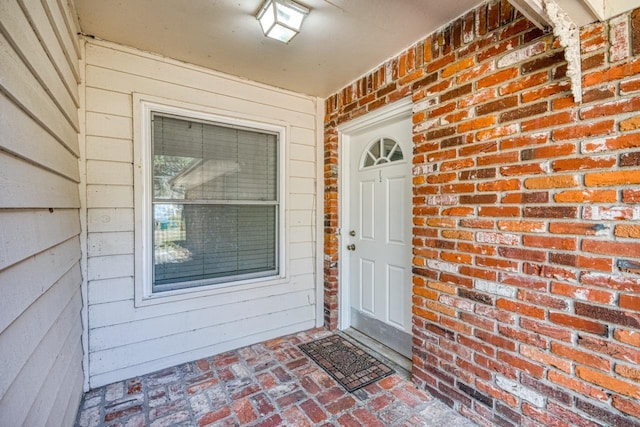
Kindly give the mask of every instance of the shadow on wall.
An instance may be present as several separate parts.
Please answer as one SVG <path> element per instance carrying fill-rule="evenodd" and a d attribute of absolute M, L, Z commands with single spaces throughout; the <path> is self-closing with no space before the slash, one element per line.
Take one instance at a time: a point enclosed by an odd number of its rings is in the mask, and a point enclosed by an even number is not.
<path fill-rule="evenodd" d="M 492 1 L 464 15 L 326 100 L 325 155 L 325 199 L 338 200 L 338 142 L 336 126 L 401 98 L 413 97 L 414 317 L 413 377 L 417 383 L 480 424 L 518 425 L 531 421 L 546 425 L 640 425 L 640 239 L 640 9 L 581 29 L 583 102 L 574 103 L 562 49 L 554 37 L 541 32 L 504 1 Z M 326 325 L 337 327 L 338 205 L 325 204 L 325 301 Z"/>

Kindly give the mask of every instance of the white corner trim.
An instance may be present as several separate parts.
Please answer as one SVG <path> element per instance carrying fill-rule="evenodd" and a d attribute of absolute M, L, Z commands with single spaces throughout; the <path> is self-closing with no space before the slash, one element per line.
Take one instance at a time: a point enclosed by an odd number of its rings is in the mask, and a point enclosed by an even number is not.
<path fill-rule="evenodd" d="M 544 13 L 543 6 L 540 0 L 509 0 L 509 3 L 524 15 L 527 19 L 533 23 L 540 29 L 544 31 L 548 29 L 549 24 Z"/>
<path fill-rule="evenodd" d="M 560 43 L 564 48 L 564 54 L 568 65 L 567 70 L 567 75 L 571 81 L 571 87 L 575 103 L 580 103 L 582 100 L 582 81 L 581 65 L 580 42 L 579 28 L 569 15 L 562 10 L 558 5 L 555 0 L 542 0 L 545 13 L 549 19 L 548 22 L 552 25 L 554 35 L 559 38 Z"/>
<path fill-rule="evenodd" d="M 599 20 L 604 21 L 637 8 L 640 7 L 640 0 L 580 0 L 587 5 L 592 12 Z"/>
<path fill-rule="evenodd" d="M 315 104 L 316 114 L 316 190 L 315 199 L 316 203 L 315 224 L 315 238 L 316 242 L 315 249 L 316 308 L 316 327 L 322 327 L 324 324 L 324 113 L 324 99 L 320 98 L 316 98 Z"/>
<path fill-rule="evenodd" d="M 86 42 L 83 38 L 79 38 L 79 46 L 80 50 L 79 59 L 80 83 L 78 87 L 79 98 L 80 104 L 78 109 L 78 113 L 80 121 L 79 136 L 79 148 L 80 156 L 78 161 L 80 176 L 79 188 L 80 204 L 80 223 L 81 231 L 80 235 L 81 257 L 80 263 L 82 278 L 81 290 L 82 304 L 81 314 L 82 326 L 82 340 L 83 356 L 82 360 L 83 376 L 83 391 L 87 393 L 90 389 L 90 379 L 89 334 L 88 276 L 88 217 L 87 194 L 87 157 L 86 153 L 87 149 L 86 133 L 86 93 L 87 89 L 86 82 Z"/>

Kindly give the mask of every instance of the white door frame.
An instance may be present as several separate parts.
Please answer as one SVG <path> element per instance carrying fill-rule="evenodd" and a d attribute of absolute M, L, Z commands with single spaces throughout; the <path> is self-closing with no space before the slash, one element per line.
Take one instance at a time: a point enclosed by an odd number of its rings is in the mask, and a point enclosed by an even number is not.
<path fill-rule="evenodd" d="M 362 116 L 337 127 L 339 142 L 339 162 L 340 166 L 339 175 L 339 219 L 338 238 L 339 248 L 338 252 L 339 260 L 339 268 L 338 297 L 339 301 L 338 326 L 343 331 L 351 326 L 349 282 L 350 266 L 349 259 L 342 235 L 342 230 L 351 230 L 349 205 L 350 195 L 350 140 L 353 135 L 373 126 L 378 126 L 390 121 L 411 117 L 413 104 L 410 96 Z"/>

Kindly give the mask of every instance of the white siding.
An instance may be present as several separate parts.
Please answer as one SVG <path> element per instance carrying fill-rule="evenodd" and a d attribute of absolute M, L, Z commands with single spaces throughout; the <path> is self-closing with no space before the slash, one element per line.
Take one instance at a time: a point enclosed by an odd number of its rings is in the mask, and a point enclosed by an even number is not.
<path fill-rule="evenodd" d="M 0 3 L 0 155 L 0 426 L 69 425 L 74 419 L 83 390 L 82 349 L 80 241 L 79 154 L 79 63 L 76 23 L 68 18 L 74 14 L 63 0 L 27 1 L 7 0 Z"/>
<path fill-rule="evenodd" d="M 322 104 L 315 99 L 239 79 L 110 43 L 88 40 L 86 46 L 86 123 L 87 229 L 89 329 L 89 364 L 90 386 L 94 387 L 315 326 L 316 318 L 316 223 L 317 117 Z M 134 93 L 212 109 L 223 115 L 262 122 L 283 124 L 288 127 L 286 170 L 287 279 L 274 284 L 228 287 L 216 291 L 215 295 L 199 292 L 160 304 L 136 304 L 134 266 L 134 176 L 137 167 L 134 163 Z"/>

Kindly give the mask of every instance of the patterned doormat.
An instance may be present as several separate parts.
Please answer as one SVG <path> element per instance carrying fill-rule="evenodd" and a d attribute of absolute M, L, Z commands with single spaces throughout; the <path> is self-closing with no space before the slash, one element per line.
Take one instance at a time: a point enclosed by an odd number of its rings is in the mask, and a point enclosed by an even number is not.
<path fill-rule="evenodd" d="M 391 374 L 395 371 L 360 348 L 337 335 L 331 335 L 324 338 L 300 345 L 299 348 L 313 360 L 348 391 L 352 392 Z"/>

